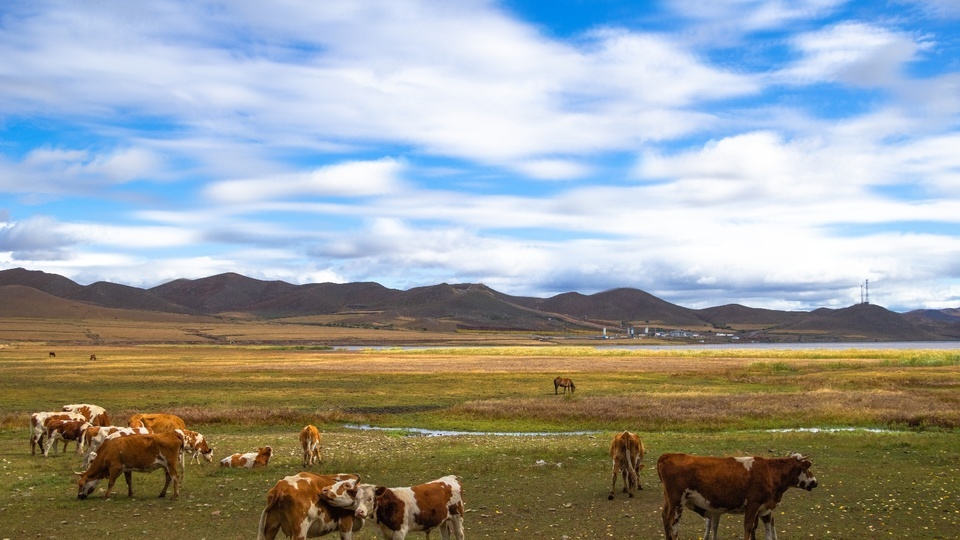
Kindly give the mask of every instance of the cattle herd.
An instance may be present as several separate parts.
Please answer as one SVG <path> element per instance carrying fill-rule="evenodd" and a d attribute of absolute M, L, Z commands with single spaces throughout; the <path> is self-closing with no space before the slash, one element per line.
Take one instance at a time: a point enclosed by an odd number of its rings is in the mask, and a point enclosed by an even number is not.
<path fill-rule="evenodd" d="M 412 487 L 386 487 L 362 482 L 358 474 L 320 475 L 304 472 L 283 478 L 268 492 L 258 525 L 258 540 L 273 540 L 281 530 L 287 537 L 303 540 L 337 531 L 342 540 L 349 540 L 370 519 L 385 540 L 403 540 L 408 532 L 440 530 L 442 540 L 464 540 L 464 500 L 460 479 L 452 474 Z M 33 413 L 30 419 L 31 455 L 39 448 L 45 457 L 62 441 L 64 453 L 69 442 L 76 442 L 76 453 L 83 452 L 83 471 L 78 473 L 78 499 L 87 499 L 101 479 L 109 479 L 103 498 L 109 498 L 115 482 L 122 472 L 128 488 L 128 496 L 133 496 L 131 473 L 164 469 L 165 483 L 159 497 L 165 497 L 169 486 L 173 482 L 173 501 L 179 496 L 186 456 L 193 462 L 212 461 L 212 451 L 203 435 L 187 429 L 183 419 L 171 414 L 135 414 L 129 418 L 127 427 L 113 426 L 104 408 L 89 404 L 64 405 L 60 411 Z M 766 540 L 776 540 L 773 511 L 789 487 L 811 490 L 817 486 L 809 458 L 796 453 L 783 458 L 746 457 L 709 457 L 669 452 L 660 456 L 655 467 L 665 496 L 662 513 L 665 540 L 677 540 L 679 521 L 684 508 L 692 510 L 706 520 L 703 540 L 715 540 L 721 514 L 743 514 L 744 540 L 754 539 L 758 521 L 763 521 Z M 635 490 L 642 490 L 639 477 L 647 450 L 637 434 L 626 431 L 615 435 L 609 449 L 613 467 L 609 499 L 614 499 L 617 477 L 622 478 L 622 492 L 634 497 Z M 253 468 L 267 466 L 273 450 L 268 445 L 250 453 L 237 453 L 220 460 L 220 467 Z M 305 469 L 320 461 L 321 432 L 314 426 L 306 425 L 299 434 Z"/>

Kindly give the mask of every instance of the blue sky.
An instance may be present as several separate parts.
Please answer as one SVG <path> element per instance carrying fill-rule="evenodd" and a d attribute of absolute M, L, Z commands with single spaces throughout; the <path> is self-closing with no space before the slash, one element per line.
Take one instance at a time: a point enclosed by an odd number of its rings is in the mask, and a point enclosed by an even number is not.
<path fill-rule="evenodd" d="M 206 2 L 166 0 L 73 2 L 0 0 L 0 269 L 22 267 L 65 275 L 83 284 L 103 280 L 142 287 L 227 272 L 294 283 L 374 281 L 398 289 L 441 283 L 482 283 L 507 294 L 533 296 L 635 287 L 682 306 L 700 308 L 731 303 L 795 311 L 858 303 L 861 283 L 869 278 L 871 301 L 894 310 L 960 307 L 960 4 L 952 0 L 841 1 L 837 0 L 616 1 L 364 1 Z"/>

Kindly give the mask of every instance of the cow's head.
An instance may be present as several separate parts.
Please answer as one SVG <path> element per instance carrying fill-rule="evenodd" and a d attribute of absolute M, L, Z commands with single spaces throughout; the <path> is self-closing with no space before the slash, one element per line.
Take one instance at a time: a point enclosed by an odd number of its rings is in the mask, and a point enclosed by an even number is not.
<path fill-rule="evenodd" d="M 84 472 L 76 472 L 75 474 L 79 475 L 78 482 L 78 493 L 77 498 L 80 500 L 86 499 L 89 495 L 93 493 L 100 479 L 92 476 L 88 470 Z"/>
<path fill-rule="evenodd" d="M 382 486 L 376 486 L 369 484 L 361 484 L 357 486 L 355 498 L 356 504 L 354 512 L 356 518 L 364 519 L 373 516 L 376 510 L 376 498 L 382 495 L 386 492 L 387 488 Z"/>
<path fill-rule="evenodd" d="M 336 482 L 329 486 L 323 487 L 319 495 L 319 500 L 340 508 L 356 510 L 358 480 L 351 478 Z"/>
<path fill-rule="evenodd" d="M 816 478 L 810 469 L 813 465 L 808 456 L 803 456 L 798 453 L 796 453 L 791 456 L 797 460 L 798 464 L 798 477 L 795 485 L 798 487 L 809 491 L 818 486 L 818 483 Z"/>
<path fill-rule="evenodd" d="M 202 434 L 198 434 L 197 441 L 195 445 L 195 449 L 203 456 L 204 460 L 208 462 L 212 462 L 213 458 L 213 450 L 208 445 L 205 438 Z"/>

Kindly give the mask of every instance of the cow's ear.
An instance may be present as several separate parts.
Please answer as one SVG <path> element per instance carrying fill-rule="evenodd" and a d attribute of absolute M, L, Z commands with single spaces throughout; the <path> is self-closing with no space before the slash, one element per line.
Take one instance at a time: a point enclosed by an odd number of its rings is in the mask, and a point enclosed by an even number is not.
<path fill-rule="evenodd" d="M 375 490 L 375 494 L 376 496 L 380 496 L 384 494 L 387 488 L 383 486 L 377 486 Z"/>

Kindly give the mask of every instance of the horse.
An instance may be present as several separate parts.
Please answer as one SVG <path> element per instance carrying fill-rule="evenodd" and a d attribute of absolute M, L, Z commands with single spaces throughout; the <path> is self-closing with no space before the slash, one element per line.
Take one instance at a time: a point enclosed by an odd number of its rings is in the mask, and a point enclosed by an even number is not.
<path fill-rule="evenodd" d="M 574 393 L 575 389 L 575 385 L 571 379 L 557 376 L 554 381 L 555 391 L 557 395 L 559 387 L 564 387 L 564 393 L 566 393 L 569 387 L 571 393 Z"/>

